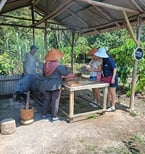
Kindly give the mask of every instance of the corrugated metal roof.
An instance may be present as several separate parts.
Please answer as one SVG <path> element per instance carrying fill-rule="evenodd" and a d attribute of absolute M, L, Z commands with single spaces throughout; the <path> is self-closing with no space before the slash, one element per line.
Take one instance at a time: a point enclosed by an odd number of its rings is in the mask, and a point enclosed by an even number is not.
<path fill-rule="evenodd" d="M 35 23 L 35 26 L 39 25 L 44 22 L 42 21 L 49 20 L 54 20 L 68 28 L 69 30 L 78 32 L 81 34 L 90 34 L 99 33 L 104 31 L 108 31 L 114 29 L 118 29 L 124 27 L 125 27 L 125 20 L 123 12 L 123 10 L 125 10 L 129 19 L 132 24 L 137 21 L 137 19 L 138 15 L 142 15 L 143 20 L 145 20 L 145 0 L 7 0 L 7 2 L 0 13 L 1 14 L 20 8 L 34 5 L 34 9 L 42 14 L 42 19 L 37 23 Z"/>

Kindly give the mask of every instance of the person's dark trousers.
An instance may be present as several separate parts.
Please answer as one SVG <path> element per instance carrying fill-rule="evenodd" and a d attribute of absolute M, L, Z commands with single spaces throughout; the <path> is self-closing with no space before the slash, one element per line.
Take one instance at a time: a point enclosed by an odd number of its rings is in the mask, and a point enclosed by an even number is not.
<path fill-rule="evenodd" d="M 56 90 L 54 91 L 45 91 L 44 96 L 45 94 L 45 100 L 43 106 L 43 114 L 47 115 L 45 114 L 50 113 L 52 114 L 52 117 L 57 117 L 59 106 L 60 98 L 61 90 Z"/>

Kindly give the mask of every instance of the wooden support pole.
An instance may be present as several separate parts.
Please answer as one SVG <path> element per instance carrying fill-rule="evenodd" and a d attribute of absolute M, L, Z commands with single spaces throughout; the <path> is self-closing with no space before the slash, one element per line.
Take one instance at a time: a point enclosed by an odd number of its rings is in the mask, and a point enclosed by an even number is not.
<path fill-rule="evenodd" d="M 72 32 L 72 38 L 71 51 L 71 67 L 73 73 L 74 71 L 74 52 L 75 38 L 75 32 Z"/>
<path fill-rule="evenodd" d="M 34 6 L 32 5 L 31 9 L 32 21 L 32 25 L 34 25 L 35 21 L 34 20 L 35 16 L 34 18 Z M 32 34 L 33 32 L 32 36 L 33 34 L 33 44 L 35 44 L 35 30 L 34 26 L 32 26 L 32 32 L 33 30 Z"/>
<path fill-rule="evenodd" d="M 71 43 L 72 44 L 70 39 L 64 31 L 62 31 L 69 44 L 71 47 Z"/>
<path fill-rule="evenodd" d="M 1 0 L 0 5 L 0 11 L 1 11 L 7 1 L 8 0 Z"/>
<path fill-rule="evenodd" d="M 73 118 L 74 114 L 74 91 L 70 91 L 70 95 L 69 106 L 69 118 Z"/>
<path fill-rule="evenodd" d="M 138 62 L 136 59 L 134 62 L 134 66 L 132 76 L 132 85 L 131 90 L 130 105 L 130 109 L 133 110 L 134 110 L 134 100 L 135 92 L 137 77 L 137 68 Z M 137 47 L 141 46 L 140 45 L 140 39 L 142 27 L 142 20 L 140 16 L 139 16 L 137 20 Z"/>
<path fill-rule="evenodd" d="M 44 44 L 45 50 L 47 53 L 48 49 L 47 36 L 48 31 L 47 30 L 47 25 L 48 27 L 47 22 L 45 22 L 45 26 L 44 37 Z"/>
<path fill-rule="evenodd" d="M 124 16 L 125 18 L 125 22 L 126 20 L 128 30 L 132 38 L 136 44 L 137 46 L 138 42 L 133 31 L 130 23 L 127 15 L 125 11 L 123 11 Z"/>
<path fill-rule="evenodd" d="M 108 87 L 106 87 L 104 88 L 103 97 L 104 97 L 103 100 L 103 110 L 106 110 L 107 97 L 108 89 Z"/>

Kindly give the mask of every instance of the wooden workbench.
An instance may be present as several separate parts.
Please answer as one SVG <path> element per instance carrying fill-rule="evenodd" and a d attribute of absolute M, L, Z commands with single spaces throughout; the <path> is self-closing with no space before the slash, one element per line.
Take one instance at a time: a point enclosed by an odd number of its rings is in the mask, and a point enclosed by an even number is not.
<path fill-rule="evenodd" d="M 80 85 L 76 86 L 70 86 L 65 82 L 63 82 L 63 86 L 65 89 L 65 90 L 69 91 L 69 113 L 67 113 L 63 110 L 61 108 L 61 110 L 69 119 L 67 120 L 71 121 L 75 118 L 83 116 L 85 116 L 97 113 L 102 113 L 100 112 L 104 113 L 106 110 L 107 95 L 108 89 L 109 84 L 107 83 L 100 82 L 96 81 L 92 81 L 88 79 L 83 80 L 85 79 L 79 81 Z M 94 88 L 102 88 L 104 89 L 103 94 L 103 109 L 99 110 L 92 111 L 83 113 L 75 114 L 74 113 L 75 97 L 75 92 L 81 90 L 93 89 Z"/>

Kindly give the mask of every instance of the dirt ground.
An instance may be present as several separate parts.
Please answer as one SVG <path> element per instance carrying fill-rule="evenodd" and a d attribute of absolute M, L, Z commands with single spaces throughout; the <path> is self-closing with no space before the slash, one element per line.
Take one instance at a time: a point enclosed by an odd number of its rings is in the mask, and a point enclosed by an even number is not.
<path fill-rule="evenodd" d="M 126 111 L 130 99 L 123 95 L 117 100 L 117 108 L 116 112 L 108 113 L 101 115 L 94 115 L 90 118 L 86 120 L 79 121 L 71 123 L 67 123 L 62 114 L 63 119 L 62 121 L 53 123 L 46 119 L 44 120 L 40 119 L 41 112 L 41 108 L 37 103 L 32 102 L 35 109 L 35 121 L 32 125 L 24 126 L 20 125 L 19 120 L 19 109 L 22 104 L 15 103 L 10 99 L 0 99 L 0 120 L 8 117 L 12 117 L 16 120 L 17 126 L 16 132 L 10 135 L 0 135 L 0 154 L 145 154 L 145 100 L 136 98 L 135 101 L 135 111 L 130 113 Z M 78 106 L 79 102 L 75 105 Z"/>

